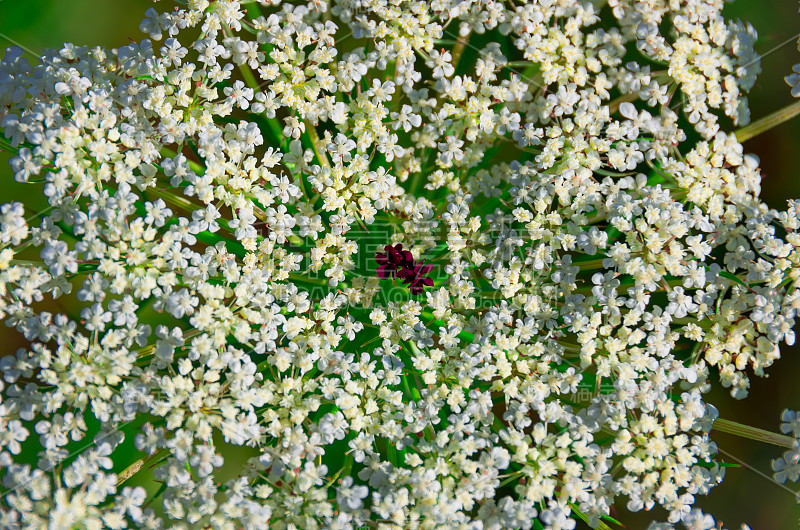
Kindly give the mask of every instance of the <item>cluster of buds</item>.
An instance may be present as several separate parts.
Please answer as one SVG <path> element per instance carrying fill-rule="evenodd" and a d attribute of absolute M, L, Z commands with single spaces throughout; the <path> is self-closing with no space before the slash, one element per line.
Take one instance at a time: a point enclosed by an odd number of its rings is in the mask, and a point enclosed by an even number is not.
<path fill-rule="evenodd" d="M 410 290 L 413 295 L 418 295 L 424 293 L 424 286 L 433 286 L 433 279 L 425 275 L 432 271 L 433 265 L 424 265 L 424 261 L 416 263 L 411 252 L 403 249 L 402 243 L 394 246 L 386 245 L 383 252 L 376 252 L 375 258 L 378 265 L 378 274 L 381 279 L 396 278 L 409 285 Z"/>

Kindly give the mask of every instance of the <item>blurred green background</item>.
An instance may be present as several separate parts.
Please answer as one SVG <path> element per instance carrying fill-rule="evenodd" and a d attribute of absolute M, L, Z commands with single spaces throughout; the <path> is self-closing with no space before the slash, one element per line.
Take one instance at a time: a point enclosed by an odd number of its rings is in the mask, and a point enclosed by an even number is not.
<path fill-rule="evenodd" d="M 65 42 L 83 45 L 119 46 L 144 37 L 137 29 L 146 9 L 159 2 L 150 0 L 0 0 L 0 50 L 12 45 L 20 45 L 33 62 L 38 55 L 37 50 L 58 46 Z M 717 433 L 715 437 L 723 459 L 729 462 L 741 461 L 752 467 L 730 468 L 724 483 L 697 503 L 732 529 L 746 522 L 754 529 L 781 529 L 800 528 L 800 511 L 791 492 L 772 481 L 769 461 L 781 454 L 781 449 Z M 791 73 L 792 64 L 800 63 L 797 40 L 800 29 L 800 0 L 739 0 L 726 6 L 727 18 L 749 20 L 760 34 L 757 49 L 762 55 L 762 74 L 750 95 L 751 115 L 756 119 L 793 102 L 783 77 Z M 709 398 L 719 409 L 722 417 L 773 431 L 778 431 L 780 411 L 784 408 L 800 409 L 800 347 L 784 347 L 782 358 L 772 368 L 769 379 L 754 379 L 749 400 L 735 401 L 721 391 Z M 758 155 L 761 161 L 763 177 L 763 198 L 770 207 L 783 208 L 787 198 L 800 198 L 800 179 L 796 167 L 800 153 L 800 118 L 746 142 L 744 151 Z M 7 165 L 8 153 L 0 153 L 0 188 L 3 202 L 23 198 L 32 207 L 45 202 L 30 194 L 31 188 L 16 184 Z M 634 517 L 620 517 L 631 528 L 645 528 L 651 519 L 664 520 L 665 513 L 655 512 Z M 6 349 L 2 354 L 12 354 L 22 344 L 16 334 L 3 326 L 1 332 Z"/>

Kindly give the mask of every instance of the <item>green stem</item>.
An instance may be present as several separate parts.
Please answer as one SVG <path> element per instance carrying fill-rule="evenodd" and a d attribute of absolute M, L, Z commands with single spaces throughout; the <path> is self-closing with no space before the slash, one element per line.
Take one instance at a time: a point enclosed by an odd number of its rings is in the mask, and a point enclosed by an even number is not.
<path fill-rule="evenodd" d="M 601 269 L 605 270 L 606 269 L 603 265 L 604 258 L 595 259 L 583 261 L 573 261 L 572 265 L 577 266 L 583 271 L 592 271 Z"/>
<path fill-rule="evenodd" d="M 205 167 L 197 162 L 187 159 L 189 164 L 190 169 L 199 175 L 203 175 L 205 172 Z M 160 151 L 161 155 L 167 157 L 172 158 L 179 154 L 175 151 L 166 147 L 162 147 Z"/>
<path fill-rule="evenodd" d="M 734 133 L 738 142 L 742 143 L 785 122 L 794 117 L 800 114 L 800 100 L 750 124 L 735 131 Z"/>
<path fill-rule="evenodd" d="M 746 425 L 729 420 L 719 418 L 714 421 L 713 428 L 714 430 L 731 434 L 745 438 L 770 444 L 788 448 L 793 448 L 795 440 L 791 437 L 775 433 Z"/>
<path fill-rule="evenodd" d="M 193 212 L 202 209 L 202 207 L 188 200 L 182 196 L 171 193 L 166 190 L 160 190 L 154 189 L 149 191 L 166 202 L 166 203 L 181 209 L 187 212 Z"/>
<path fill-rule="evenodd" d="M 624 94 L 618 97 L 612 101 L 608 104 L 610 114 L 614 114 L 618 112 L 620 107 L 622 103 L 636 101 L 639 97 L 638 92 L 634 92 L 632 93 Z"/>
<path fill-rule="evenodd" d="M 324 150 L 325 148 L 321 143 L 321 142 L 315 127 L 309 120 L 305 120 L 305 127 L 310 139 L 314 153 L 322 166 L 329 169 L 331 168 L 330 163 Z"/>
<path fill-rule="evenodd" d="M 411 387 L 408 376 L 406 375 L 402 375 L 401 378 L 404 389 L 407 395 L 415 402 L 419 401 L 421 399 L 421 395 L 419 391 L 416 387 Z"/>
<path fill-rule="evenodd" d="M 424 319 L 432 321 L 428 325 L 430 326 L 431 324 L 435 326 L 447 328 L 449 327 L 447 323 L 443 321 L 436 319 L 432 313 L 428 311 L 422 311 L 421 315 Z M 473 343 L 473 334 L 462 331 L 457 336 L 468 343 Z M 417 348 L 416 351 L 420 351 Z"/>
<path fill-rule="evenodd" d="M 470 38 L 471 32 L 466 35 L 459 37 L 455 45 L 452 50 L 451 55 L 451 63 L 454 68 L 457 68 L 459 61 L 464 50 Z"/>
<path fill-rule="evenodd" d="M 501 482 L 500 485 L 501 488 L 511 483 L 518 481 L 522 475 L 522 473 L 520 472 L 515 472 L 510 474 L 510 476 Z"/>
<path fill-rule="evenodd" d="M 320 278 L 314 278 L 309 276 L 305 276 L 301 274 L 289 273 L 289 280 L 293 282 L 305 282 L 318 285 L 324 286 L 328 286 L 328 281 L 324 279 Z"/>
<path fill-rule="evenodd" d="M 117 474 L 117 487 L 137 473 L 148 463 L 159 458 L 167 453 L 166 449 L 156 452 L 146 458 L 141 458 L 135 461 L 121 472 Z"/>
<path fill-rule="evenodd" d="M 589 520 L 587 516 L 579 510 L 577 505 L 573 503 L 569 503 L 571 509 L 574 514 L 578 516 L 581 520 L 588 524 Z M 598 526 L 594 527 L 600 530 L 612 530 L 607 524 L 602 521 L 598 521 Z"/>
<path fill-rule="evenodd" d="M 262 91 L 261 85 L 250 67 L 245 63 L 238 65 L 238 67 L 245 83 L 249 88 L 253 89 L 255 93 Z M 267 125 L 274 136 L 281 143 L 280 148 L 285 151 L 284 144 L 285 139 L 282 132 L 281 128 L 276 119 L 265 119 Z"/>
<path fill-rule="evenodd" d="M 353 453 L 350 453 L 345 456 L 345 460 L 344 464 L 339 473 L 340 473 L 342 477 L 350 476 L 354 462 L 354 457 Z"/>
<path fill-rule="evenodd" d="M 260 90 L 260 85 L 258 81 L 250 68 L 247 64 L 242 64 L 238 66 L 246 85 L 256 91 Z"/>

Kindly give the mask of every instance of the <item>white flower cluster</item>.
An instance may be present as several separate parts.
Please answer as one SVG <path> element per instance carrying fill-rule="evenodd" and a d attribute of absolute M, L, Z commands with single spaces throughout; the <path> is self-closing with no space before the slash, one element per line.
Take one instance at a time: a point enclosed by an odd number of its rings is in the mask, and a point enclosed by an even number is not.
<path fill-rule="evenodd" d="M 792 87 L 791 94 L 794 98 L 800 97 L 800 63 L 794 65 L 792 69 L 793 73 L 785 77 L 785 81 L 788 85 Z M 798 49 L 800 52 L 800 39 L 798 42 Z"/>
<path fill-rule="evenodd" d="M 781 416 L 781 431 L 795 440 L 792 449 L 785 451 L 782 457 L 772 461 L 772 468 L 774 472 L 774 477 L 777 482 L 782 484 L 786 482 L 798 482 L 800 479 L 800 416 L 796 411 L 785 409 Z M 800 493 L 797 494 L 798 503 L 800 503 Z"/>
<path fill-rule="evenodd" d="M 0 360 L 1 527 L 180 528 L 574 528 L 578 517 L 597 528 L 620 500 L 634 511 L 662 506 L 670 513 L 667 527 L 711 528 L 714 519 L 692 508 L 724 475 L 708 433 L 717 414 L 702 396 L 717 380 L 739 398 L 746 396 L 751 372 L 760 376 L 779 356 L 778 342 L 792 342 L 795 314 L 800 305 L 800 201 L 779 213 L 759 201 L 759 165 L 718 122 L 721 115 L 747 123 L 746 93 L 759 69 L 752 27 L 722 19 L 722 0 L 611 0 L 602 8 L 587 0 L 494 1 L 342 0 L 281 1 L 189 0 L 162 12 L 150 8 L 141 28 L 150 38 L 113 50 L 66 45 L 31 65 L 12 47 L 0 64 L 0 122 L 16 179 L 43 192 L 51 208 L 38 213 L 15 201 L 0 205 L 0 316 L 31 344 Z M 405 246 L 415 259 L 436 265 L 423 297 L 390 286 L 375 273 L 374 255 L 389 244 Z"/>

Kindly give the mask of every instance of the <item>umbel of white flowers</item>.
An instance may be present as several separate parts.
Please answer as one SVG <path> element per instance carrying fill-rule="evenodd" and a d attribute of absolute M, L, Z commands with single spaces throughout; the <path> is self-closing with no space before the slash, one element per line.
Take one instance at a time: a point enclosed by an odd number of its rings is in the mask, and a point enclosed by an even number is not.
<path fill-rule="evenodd" d="M 724 477 L 709 433 L 717 413 L 703 396 L 716 383 L 744 398 L 752 374 L 761 375 L 780 356 L 779 341 L 792 342 L 798 295 L 800 202 L 776 212 L 759 200 L 760 168 L 719 118 L 748 123 L 746 94 L 760 69 L 751 26 L 722 19 L 722 1 L 682 0 L 668 3 L 609 0 L 603 8 L 578 0 L 528 2 L 315 0 L 303 3 L 190 0 L 148 10 L 141 28 L 150 38 L 112 50 L 68 45 L 42 54 L 34 66 L 12 47 L 0 63 L 0 119 L 15 178 L 45 198 L 49 207 L 39 212 L 13 197 L 0 207 L 0 315 L 28 344 L 0 360 L 1 528 L 92 528 L 574 528 L 578 517 L 596 528 L 619 502 L 632 511 L 665 507 L 669 520 L 652 528 L 712 528 L 715 520 L 692 505 Z M 409 250 L 433 282 L 413 292 L 375 270 L 375 253 L 389 243 Z M 796 479 L 795 461 L 780 468 Z"/>

